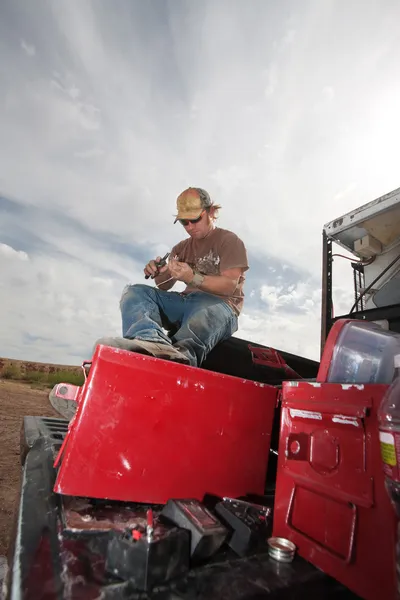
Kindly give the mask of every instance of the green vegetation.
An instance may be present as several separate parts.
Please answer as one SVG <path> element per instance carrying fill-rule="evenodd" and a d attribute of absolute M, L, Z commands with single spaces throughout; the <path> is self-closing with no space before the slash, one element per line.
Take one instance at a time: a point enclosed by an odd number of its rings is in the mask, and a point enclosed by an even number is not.
<path fill-rule="evenodd" d="M 57 383 L 68 383 L 79 386 L 83 385 L 84 381 L 84 377 L 83 372 L 76 372 L 61 370 L 54 373 L 47 373 L 47 381 L 50 387 L 52 387 Z"/>
<path fill-rule="evenodd" d="M 34 384 L 37 386 L 42 386 L 51 388 L 56 384 L 61 382 L 81 386 L 84 382 L 84 376 L 82 371 L 78 369 L 65 369 L 52 367 L 51 372 L 48 370 L 22 369 L 19 364 L 11 363 L 6 365 L 0 373 L 0 377 L 4 379 L 24 382 Z"/>
<path fill-rule="evenodd" d="M 20 369 L 16 366 L 18 365 L 11 364 L 6 367 L 5 368 L 1 374 L 2 378 L 7 379 L 13 379 L 13 380 L 17 379 L 21 379 L 21 374 Z"/>

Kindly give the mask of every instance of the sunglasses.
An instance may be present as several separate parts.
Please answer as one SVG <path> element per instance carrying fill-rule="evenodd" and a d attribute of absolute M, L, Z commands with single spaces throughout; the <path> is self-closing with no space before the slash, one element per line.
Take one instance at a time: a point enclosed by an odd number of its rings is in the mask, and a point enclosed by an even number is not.
<path fill-rule="evenodd" d="M 199 217 L 194 219 L 178 219 L 178 220 L 183 226 L 187 226 L 190 224 L 194 224 L 198 223 L 201 219 L 203 215 L 203 214 L 207 211 L 203 210 Z"/>

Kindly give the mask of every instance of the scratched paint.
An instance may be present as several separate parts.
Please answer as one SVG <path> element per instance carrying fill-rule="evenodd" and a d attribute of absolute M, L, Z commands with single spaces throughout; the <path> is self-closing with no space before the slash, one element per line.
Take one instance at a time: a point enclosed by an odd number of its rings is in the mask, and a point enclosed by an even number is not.
<path fill-rule="evenodd" d="M 297 417 L 310 419 L 317 420 L 322 420 L 322 414 L 317 412 L 310 411 L 297 409 L 289 409 L 290 416 L 293 417 Z"/>
<path fill-rule="evenodd" d="M 179 385 L 183 387 L 183 388 L 187 388 L 189 387 L 189 383 L 187 379 L 177 379 L 177 385 Z"/>
<path fill-rule="evenodd" d="M 131 466 L 129 462 L 125 456 L 121 455 L 120 454 L 121 461 L 126 470 L 131 470 Z"/>
<path fill-rule="evenodd" d="M 86 584 L 86 580 L 82 574 L 74 575 L 73 574 L 75 566 L 78 561 L 77 556 L 72 552 L 64 547 L 61 547 L 61 555 L 63 563 L 62 571 L 60 575 L 64 585 L 63 593 L 63 597 L 69 600 L 74 597 L 75 587 L 79 587 L 82 588 Z"/>
<path fill-rule="evenodd" d="M 335 423 L 348 425 L 352 425 L 356 427 L 359 427 L 359 422 L 358 424 L 357 418 L 350 417 L 343 415 L 334 415 L 331 420 Z"/>
<path fill-rule="evenodd" d="M 321 383 L 320 382 L 310 381 L 300 381 L 302 382 L 296 381 L 289 381 L 285 383 L 290 387 L 299 387 L 299 383 L 305 384 L 310 386 L 313 387 L 317 388 L 321 387 Z"/>
<path fill-rule="evenodd" d="M 284 428 L 288 428 L 290 425 L 290 419 L 287 411 L 284 410 L 282 413 L 282 421 L 281 430 Z"/>
<path fill-rule="evenodd" d="M 346 391 L 347 390 L 352 389 L 350 388 L 354 387 L 359 390 L 363 390 L 364 389 L 364 385 L 362 384 L 341 384 L 342 389 Z"/>

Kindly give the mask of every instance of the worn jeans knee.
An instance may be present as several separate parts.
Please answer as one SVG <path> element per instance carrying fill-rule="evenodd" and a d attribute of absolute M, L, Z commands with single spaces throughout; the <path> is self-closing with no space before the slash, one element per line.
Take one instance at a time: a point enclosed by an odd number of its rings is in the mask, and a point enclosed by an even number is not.
<path fill-rule="evenodd" d="M 174 344 L 184 353 L 188 355 L 193 366 L 200 366 L 214 346 L 228 338 L 237 331 L 238 321 L 237 316 L 229 305 L 222 300 L 210 294 L 202 292 L 197 292 L 187 299 L 187 307 L 185 316 L 179 329 L 172 338 Z"/>
<path fill-rule="evenodd" d="M 225 302 L 214 295 L 203 292 L 196 292 L 186 295 L 175 292 L 163 291 L 145 284 L 136 284 L 126 286 L 122 293 L 120 303 L 123 337 L 130 339 L 138 338 L 147 341 L 161 342 L 169 344 L 173 343 L 180 351 L 188 357 L 192 366 L 200 366 L 208 354 L 215 345 L 231 336 L 237 329 L 238 319 L 231 307 Z M 172 325 L 175 332 L 170 338 L 166 331 L 170 329 L 167 325 Z"/>
<path fill-rule="evenodd" d="M 120 302 L 120 307 L 122 319 L 122 329 L 123 337 L 130 339 L 137 338 L 146 341 L 160 342 L 171 344 L 171 341 L 166 332 L 164 327 L 168 320 L 168 316 L 173 307 L 175 295 L 144 284 L 134 284 L 126 287 L 123 291 Z"/>
<path fill-rule="evenodd" d="M 154 294 L 154 288 L 145 284 L 132 284 L 125 286 L 121 295 L 120 302 L 120 309 L 123 305 L 126 301 L 132 302 L 130 301 L 140 302 L 142 298 L 147 298 L 152 295 L 152 291 Z"/>

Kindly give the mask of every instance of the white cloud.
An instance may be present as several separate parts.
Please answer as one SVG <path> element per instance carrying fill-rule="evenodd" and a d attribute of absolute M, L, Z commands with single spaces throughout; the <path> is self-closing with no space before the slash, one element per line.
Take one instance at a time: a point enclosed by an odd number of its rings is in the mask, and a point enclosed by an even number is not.
<path fill-rule="evenodd" d="M 333 87 L 329 86 L 325 86 L 322 90 L 322 96 L 325 101 L 329 102 L 333 100 L 335 95 L 335 93 Z"/>
<path fill-rule="evenodd" d="M 246 338 L 256 343 L 260 343 L 288 352 L 301 355 L 319 361 L 320 327 L 319 321 L 320 315 L 320 302 L 313 298 L 312 292 L 310 299 L 303 298 L 303 310 L 297 313 L 285 310 L 279 303 L 270 302 L 270 298 L 267 298 L 265 310 L 249 314 L 245 310 L 241 318 L 241 331 L 237 335 L 242 338 L 244 331 Z"/>
<path fill-rule="evenodd" d="M 5 258 L 11 260 L 15 259 L 25 261 L 27 261 L 29 258 L 26 252 L 16 250 L 10 246 L 6 244 L 2 243 L 0 243 L 0 260 Z"/>
<path fill-rule="evenodd" d="M 35 56 L 36 52 L 35 46 L 31 44 L 29 44 L 23 40 L 21 40 L 21 47 L 26 53 L 29 57 L 31 57 Z"/>
<path fill-rule="evenodd" d="M 339 191 L 335 194 L 334 199 L 336 201 L 340 201 L 345 198 L 349 196 L 356 188 L 356 184 L 353 182 L 351 182 L 343 189 Z"/>
<path fill-rule="evenodd" d="M 281 46 L 284 47 L 293 44 L 296 38 L 296 31 L 292 29 L 289 29 L 289 30 L 285 32 L 284 37 L 283 35 Z"/>
<path fill-rule="evenodd" d="M 319 343 L 320 327 L 319 323 L 320 311 L 321 290 L 314 280 L 301 282 L 287 286 L 261 286 L 261 297 L 265 304 L 265 310 L 258 316 L 257 339 L 253 340 L 258 342 L 261 336 L 268 340 L 268 344 L 289 352 L 298 353 L 317 360 L 319 356 Z"/>
<path fill-rule="evenodd" d="M 104 154 L 104 150 L 101 149 L 97 147 L 93 147 L 95 148 L 89 148 L 88 150 L 84 151 L 78 151 L 74 153 L 74 156 L 80 158 L 84 159 L 88 159 L 95 158 Z"/>
<path fill-rule="evenodd" d="M 265 72 L 266 82 L 266 86 L 264 92 L 266 99 L 273 95 L 276 90 L 277 86 L 278 76 L 277 69 L 276 65 L 272 64 Z"/>
<path fill-rule="evenodd" d="M 358 3 L 348 3 L 345 13 L 334 1 L 270 5 L 262 0 L 206 0 L 200 3 L 164 3 L 155 10 L 152 3 L 120 1 L 112 10 L 106 3 L 73 0 L 32 6 L 22 0 L 3 0 L 0 10 L 0 193 L 32 207 L 28 229 L 22 228 L 19 216 L 10 214 L 0 224 L 1 260 L 19 265 L 2 276 L 10 317 L 2 323 L 11 352 L 22 355 L 28 348 L 21 340 L 28 327 L 21 316 L 25 313 L 49 338 L 46 352 L 51 352 L 51 339 L 68 338 L 68 344 L 57 355 L 67 361 L 87 347 L 87 339 L 102 334 L 101 323 L 92 310 L 105 310 L 104 330 L 118 325 L 118 295 L 125 280 L 141 280 L 141 267 L 123 249 L 133 241 L 143 247 L 168 249 L 181 238 L 182 231 L 171 223 L 175 196 L 188 185 L 204 186 L 223 207 L 220 226 L 235 230 L 244 240 L 252 256 L 274 260 L 272 269 L 265 268 L 263 295 L 267 300 L 265 314 L 255 311 L 250 288 L 239 334 L 243 337 L 255 331 L 268 344 L 270 339 L 314 352 L 319 346 L 317 301 L 321 263 L 321 229 L 324 222 L 398 187 L 397 140 L 400 127 L 397 53 L 400 6 L 372 0 L 361 16 Z M 42 217 L 49 210 L 76 221 L 74 232 Z M 293 268 L 303 271 L 305 283 L 288 290 L 289 274 Z M 107 234 L 122 245 L 117 250 L 95 241 Z M 18 262 L 12 253 L 5 256 L 4 245 L 30 257 Z M 100 283 L 102 269 L 111 271 L 109 287 Z M 97 305 L 90 295 L 91 285 L 102 298 Z M 341 268 L 336 283 L 349 280 Z M 92 237 L 83 235 L 81 226 L 94 232 Z M 66 296 L 58 293 L 60 286 L 69 288 Z M 26 307 L 27 298 L 34 298 L 34 305 Z M 37 289 L 37 281 L 45 281 L 44 288 Z M 289 312 L 296 305 L 301 311 Z"/>
<path fill-rule="evenodd" d="M 257 343 L 261 343 L 287 352 L 301 355 L 318 361 L 320 356 L 321 310 L 321 288 L 315 280 L 310 280 L 287 286 L 273 286 L 263 285 L 260 291 L 262 300 L 265 304 L 265 308 L 249 313 L 245 309 L 240 318 L 241 331 L 237 335 Z M 348 313 L 354 299 L 351 287 L 343 288 L 340 284 L 336 286 L 333 301 L 336 316 Z"/>
<path fill-rule="evenodd" d="M 8 348 L 10 355 L 30 360 L 51 360 L 55 362 L 79 362 L 84 358 L 90 358 L 91 343 L 105 332 L 112 335 L 121 334 L 117 309 L 119 295 L 116 287 L 95 278 L 87 267 L 61 259 L 53 260 L 43 257 L 36 259 L 24 268 L 20 267 L 10 278 L 14 285 L 14 294 L 7 294 L 4 283 L 0 283 L 3 314 L 0 318 L 2 333 L 2 348 Z"/>

